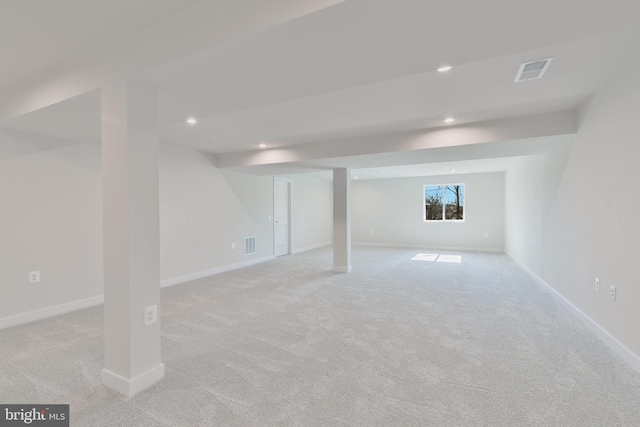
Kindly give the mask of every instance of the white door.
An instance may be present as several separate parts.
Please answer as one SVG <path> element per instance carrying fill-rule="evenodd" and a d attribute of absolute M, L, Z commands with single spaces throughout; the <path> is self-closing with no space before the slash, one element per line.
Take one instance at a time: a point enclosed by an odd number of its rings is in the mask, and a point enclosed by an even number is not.
<path fill-rule="evenodd" d="M 290 196 L 289 181 L 275 177 L 274 186 L 274 229 L 275 255 L 278 256 L 289 254 L 289 198 Z"/>

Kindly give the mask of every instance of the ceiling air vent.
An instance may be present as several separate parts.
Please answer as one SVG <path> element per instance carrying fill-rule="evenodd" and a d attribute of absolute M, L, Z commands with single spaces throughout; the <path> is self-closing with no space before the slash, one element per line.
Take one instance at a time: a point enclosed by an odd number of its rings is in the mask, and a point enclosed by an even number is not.
<path fill-rule="evenodd" d="M 547 70 L 553 58 L 549 58 L 543 59 L 522 63 L 515 78 L 514 82 L 519 82 L 531 80 L 541 79 Z"/>

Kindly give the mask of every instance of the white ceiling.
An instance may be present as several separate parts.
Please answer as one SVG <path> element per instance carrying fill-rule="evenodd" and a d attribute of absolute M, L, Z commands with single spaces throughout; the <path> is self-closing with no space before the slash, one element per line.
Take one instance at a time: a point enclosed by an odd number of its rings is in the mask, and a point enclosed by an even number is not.
<path fill-rule="evenodd" d="M 85 53 L 138 30 L 168 15 L 176 13 L 202 0 L 110 0 L 106 1 L 62 0 L 47 1 L 4 0 L 0 1 L 0 50 L 3 58 L 0 70 L 0 92 L 21 81 L 47 71 Z"/>
<path fill-rule="evenodd" d="M 295 144 L 348 134 L 407 129 L 434 126 L 445 114 L 454 114 L 464 121 L 474 121 L 575 107 L 586 98 L 639 46 L 636 18 L 640 12 L 640 1 L 621 0 L 607 3 L 598 0 L 548 0 L 533 2 L 506 0 L 441 2 L 437 3 L 420 0 L 346 1 L 258 33 L 216 50 L 203 52 L 149 71 L 144 77 L 162 89 L 161 115 L 166 138 L 217 153 L 254 149 L 261 140 L 272 146 Z M 544 80 L 516 85 L 512 83 L 521 62 L 548 56 L 556 57 Z M 446 62 L 456 67 L 447 75 L 440 75 L 434 70 Z M 196 115 L 200 121 L 196 128 L 186 126 L 184 120 L 187 115 Z"/>
<path fill-rule="evenodd" d="M 629 52 L 624 48 L 637 41 L 630 32 L 620 32 L 461 65 L 444 74 L 431 70 L 425 72 L 252 108 L 247 108 L 201 118 L 196 127 L 187 126 L 182 115 L 178 123 L 163 127 L 164 138 L 188 144 L 204 150 L 221 153 L 253 149 L 263 140 L 270 148 L 367 133 L 409 130 L 441 126 L 444 116 L 453 115 L 459 124 L 512 116 L 518 116 L 576 108 L 596 90 L 605 78 L 618 68 Z M 514 84 L 513 80 L 521 62 L 551 56 L 555 58 L 544 80 Z"/>
<path fill-rule="evenodd" d="M 261 31 L 183 55 L 181 59 L 148 69 L 136 77 L 156 85 L 159 89 L 161 136 L 166 140 L 222 155 L 255 150 L 260 141 L 272 148 L 314 146 L 339 140 L 441 127 L 444 116 L 455 115 L 457 125 L 577 109 L 640 48 L 640 29 L 636 27 L 640 9 L 638 0 L 540 0 L 536 2 L 508 0 L 464 0 L 437 3 L 420 0 L 349 0 L 326 7 Z M 24 39 L 28 55 L 2 37 L 0 47 L 19 58 L 14 65 L 0 68 L 0 85 L 29 72 L 50 67 L 116 38 L 122 43 L 130 33 L 166 15 L 191 6 L 195 1 L 162 0 L 112 1 L 93 9 L 81 2 L 67 0 L 58 7 L 48 6 L 30 15 L 22 1 L 3 2 L 0 8 L 0 34 Z M 94 91 L 11 120 L 2 127 L 79 142 L 100 140 L 100 92 Z M 408 168 L 407 164 L 424 162 L 425 155 L 385 153 L 374 156 L 361 154 L 315 161 L 253 167 L 251 173 L 318 170 L 338 166 L 360 168 L 404 165 L 403 169 L 388 169 L 396 176 L 441 170 L 433 166 Z M 554 56 L 552 64 L 542 80 L 513 84 L 520 62 Z M 493 163 L 483 154 L 460 146 L 451 152 L 467 163 L 472 155 L 483 159 L 473 171 L 494 170 L 509 163 L 501 159 Z M 537 152 L 526 144 L 548 145 L 552 139 L 537 138 L 521 143 L 521 156 Z M 448 74 L 438 73 L 435 69 L 444 63 L 455 66 Z M 185 124 L 188 115 L 199 118 L 196 127 Z M 50 37 L 26 30 L 30 27 L 49 31 Z M 58 20 L 55 25 L 45 19 L 47 14 Z M 457 161 L 449 154 L 441 162 Z M 28 27 L 14 24 L 29 19 Z M 447 162 L 441 171 L 453 169 Z M 504 158 L 495 150 L 486 151 Z"/>

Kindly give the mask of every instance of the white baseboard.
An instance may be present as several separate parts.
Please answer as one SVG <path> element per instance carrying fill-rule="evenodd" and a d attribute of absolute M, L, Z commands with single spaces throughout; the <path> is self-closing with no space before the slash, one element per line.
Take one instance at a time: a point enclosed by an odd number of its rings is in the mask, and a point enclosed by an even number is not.
<path fill-rule="evenodd" d="M 165 365 L 161 363 L 156 366 L 131 379 L 126 378 L 106 369 L 103 369 L 101 377 L 103 384 L 115 391 L 129 398 L 148 388 L 162 379 L 165 374 Z"/>
<path fill-rule="evenodd" d="M 351 245 L 355 246 L 372 247 L 382 247 L 406 249 L 431 250 L 446 251 L 456 251 L 479 252 L 485 252 L 504 253 L 504 249 L 488 248 L 462 247 L 450 247 L 419 245 L 397 244 L 381 243 L 359 242 L 355 242 Z"/>
<path fill-rule="evenodd" d="M 352 266 L 345 267 L 343 266 L 333 266 L 332 271 L 338 273 L 348 273 L 352 271 Z"/>
<path fill-rule="evenodd" d="M 98 305 L 103 304 L 104 300 L 103 294 L 94 297 L 62 304 L 11 316 L 0 319 L 0 329 L 16 326 L 27 323 L 62 314 Z"/>
<path fill-rule="evenodd" d="M 505 251 L 505 254 L 517 264 L 539 283 L 543 287 L 550 291 L 553 296 L 562 304 L 576 315 L 589 330 L 593 332 L 613 351 L 618 355 L 636 371 L 640 374 L 640 357 L 634 353 L 588 316 L 537 275 L 523 263 L 509 252 Z"/>
<path fill-rule="evenodd" d="M 104 303 L 104 295 L 99 295 L 94 297 L 62 304 L 3 318 L 0 318 L 0 329 L 11 327 L 78 310 L 102 304 Z M 161 281 L 161 287 L 165 287 L 174 285 L 236 269 L 271 260 L 276 258 L 272 255 L 266 257 L 253 259 L 243 262 L 220 267 L 175 278 Z"/>
<path fill-rule="evenodd" d="M 332 242 L 326 242 L 328 243 L 323 243 L 316 245 L 308 246 L 292 250 L 291 254 L 295 254 L 304 252 L 332 245 Z"/>
<path fill-rule="evenodd" d="M 223 266 L 199 272 L 164 280 L 161 281 L 161 287 L 166 287 L 175 285 L 206 277 L 241 268 L 275 259 L 275 255 L 270 255 L 265 257 L 252 259 L 238 263 Z"/>

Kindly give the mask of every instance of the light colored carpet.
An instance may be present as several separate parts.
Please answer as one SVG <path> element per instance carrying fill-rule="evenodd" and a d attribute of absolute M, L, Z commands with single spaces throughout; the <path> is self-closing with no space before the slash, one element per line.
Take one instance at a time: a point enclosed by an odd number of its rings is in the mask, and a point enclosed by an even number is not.
<path fill-rule="evenodd" d="M 430 426 L 640 426 L 640 376 L 621 360 L 517 266 L 502 254 L 462 253 L 461 263 L 411 261 L 416 250 L 353 248 L 353 274 L 331 274 L 331 251 L 324 248 L 162 290 L 163 361 L 166 365 L 166 379 L 129 401 L 101 386 L 99 377 L 103 361 L 102 307 L 96 307 L 0 331 L 0 403 L 70 403 L 72 425 L 81 426 Z"/>

